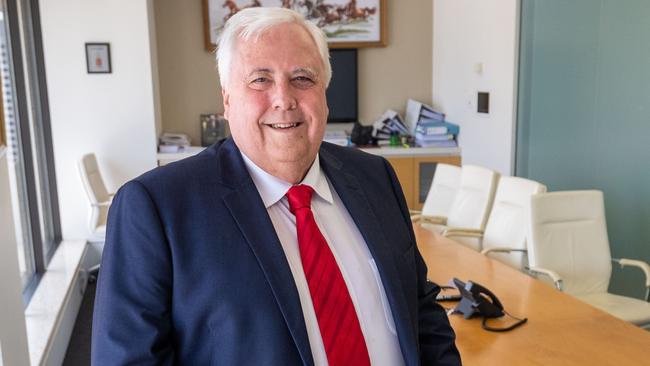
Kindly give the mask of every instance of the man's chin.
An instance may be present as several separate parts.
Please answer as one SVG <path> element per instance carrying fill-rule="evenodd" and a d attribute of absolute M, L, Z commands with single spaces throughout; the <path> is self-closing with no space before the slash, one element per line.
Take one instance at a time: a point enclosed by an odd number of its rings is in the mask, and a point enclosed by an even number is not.
<path fill-rule="evenodd" d="M 267 156 L 271 157 L 272 161 L 283 164 L 303 164 L 306 162 L 310 162 L 314 160 L 317 152 L 305 151 L 292 151 L 289 149 L 285 150 L 280 153 L 270 154 Z"/>

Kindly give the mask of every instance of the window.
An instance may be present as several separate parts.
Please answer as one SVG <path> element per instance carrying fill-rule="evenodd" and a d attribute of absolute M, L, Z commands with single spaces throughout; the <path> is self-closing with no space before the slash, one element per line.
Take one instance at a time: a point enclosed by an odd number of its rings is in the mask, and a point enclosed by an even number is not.
<path fill-rule="evenodd" d="M 49 118 L 39 19 L 37 0 L 0 0 L 0 91 L 2 95 L 0 121 L 6 134 L 11 195 L 19 257 L 19 263 L 26 304 L 60 241 L 61 237 Z"/>
<path fill-rule="evenodd" d="M 4 124 L 4 116 L 0 115 L 0 146 L 6 146 L 6 140 L 7 142 Z M 3 95 L 2 90 L 2 78 L 0 73 L 0 111 L 4 111 L 2 100 L 1 96 Z M 0 60 L 0 67 L 1 69 L 4 65 Z M 3 26 L 1 19 L 0 22 L 0 28 L 4 27 Z M 0 38 L 4 38 L 1 34 Z"/>

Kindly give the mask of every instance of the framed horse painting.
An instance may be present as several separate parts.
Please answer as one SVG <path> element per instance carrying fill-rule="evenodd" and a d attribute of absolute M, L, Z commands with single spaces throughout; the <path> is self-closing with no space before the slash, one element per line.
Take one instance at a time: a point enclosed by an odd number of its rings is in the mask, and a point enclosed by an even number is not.
<path fill-rule="evenodd" d="M 206 50 L 213 51 L 216 46 L 216 42 L 226 21 L 240 10 L 251 7 L 282 7 L 295 10 L 320 27 L 328 37 L 329 47 L 335 48 L 386 47 L 386 0 L 203 0 L 205 42 Z"/>

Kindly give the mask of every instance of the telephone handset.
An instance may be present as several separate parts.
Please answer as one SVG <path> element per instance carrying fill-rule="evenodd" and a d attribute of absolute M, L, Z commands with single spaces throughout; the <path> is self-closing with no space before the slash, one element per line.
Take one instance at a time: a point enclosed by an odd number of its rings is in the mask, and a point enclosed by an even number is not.
<path fill-rule="evenodd" d="M 466 320 L 475 315 L 480 315 L 493 318 L 502 316 L 504 315 L 503 306 L 499 300 L 490 290 L 479 284 L 469 281 L 465 283 L 455 277 L 453 281 L 461 294 L 462 298 L 456 309 L 459 312 L 463 313 Z"/>
<path fill-rule="evenodd" d="M 476 315 L 483 316 L 483 328 L 490 331 L 507 331 L 515 328 L 525 323 L 527 318 L 521 319 L 513 317 L 505 311 L 503 306 L 499 299 L 489 290 L 480 284 L 469 281 L 465 283 L 454 277 L 453 282 L 460 292 L 462 299 L 454 310 L 454 312 L 461 312 L 466 320 Z M 505 328 L 495 328 L 489 327 L 486 323 L 487 319 L 502 317 L 506 314 L 519 321 L 514 324 Z"/>

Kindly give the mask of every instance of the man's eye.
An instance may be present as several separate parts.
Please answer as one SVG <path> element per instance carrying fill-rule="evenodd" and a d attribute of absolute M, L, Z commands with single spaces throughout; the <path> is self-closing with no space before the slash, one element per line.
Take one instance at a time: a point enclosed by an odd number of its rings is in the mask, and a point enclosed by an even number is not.
<path fill-rule="evenodd" d="M 255 90 L 264 90 L 268 88 L 271 84 L 271 79 L 270 79 L 266 77 L 258 77 L 251 80 L 248 85 L 250 89 L 251 88 Z"/>
<path fill-rule="evenodd" d="M 296 84 L 300 86 L 310 86 L 316 83 L 310 78 L 305 76 L 299 76 L 292 79 L 292 81 Z"/>
<path fill-rule="evenodd" d="M 270 80 L 264 77 L 260 77 L 258 78 L 257 78 L 253 80 L 252 79 L 252 83 L 265 83 L 269 81 Z"/>
<path fill-rule="evenodd" d="M 299 77 L 295 77 L 294 80 L 299 81 L 312 82 L 314 81 L 310 78 L 305 76 L 297 76 Z"/>

